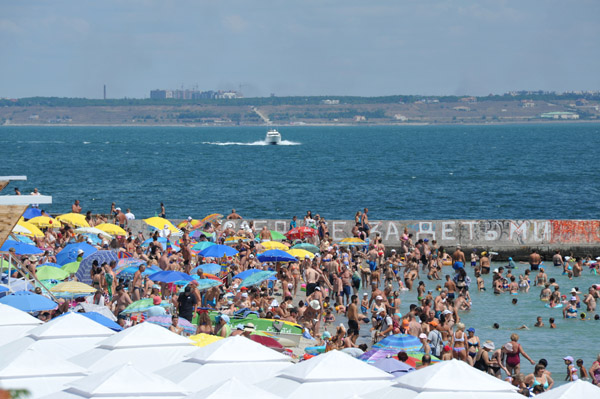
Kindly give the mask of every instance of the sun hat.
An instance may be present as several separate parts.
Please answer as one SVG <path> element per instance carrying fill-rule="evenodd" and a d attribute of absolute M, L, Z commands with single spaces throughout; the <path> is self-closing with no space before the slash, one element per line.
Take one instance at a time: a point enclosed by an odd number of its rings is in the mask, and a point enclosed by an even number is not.
<path fill-rule="evenodd" d="M 574 358 L 571 356 L 567 356 L 563 358 L 563 360 L 570 361 L 572 363 L 574 362 Z"/>
<path fill-rule="evenodd" d="M 316 310 L 320 310 L 321 307 L 318 300 L 311 300 L 309 304 L 312 309 Z"/>
<path fill-rule="evenodd" d="M 419 339 L 427 339 L 427 335 L 423 333 L 422 332 L 419 336 Z"/>
<path fill-rule="evenodd" d="M 29 258 L 30 261 L 32 262 L 36 262 L 38 260 L 37 256 L 33 255 L 32 254 Z"/>
<path fill-rule="evenodd" d="M 331 333 L 329 331 L 325 331 L 322 336 L 323 339 L 330 339 L 331 337 Z"/>
<path fill-rule="evenodd" d="M 452 314 L 452 311 L 451 311 L 447 309 L 443 311 L 442 314 Z"/>
<path fill-rule="evenodd" d="M 248 293 L 247 292 L 243 292 L 241 295 L 242 298 L 246 298 L 248 297 Z"/>
<path fill-rule="evenodd" d="M 253 323 L 249 323 L 245 325 L 244 330 L 246 332 L 254 332 L 256 329 Z"/>
<path fill-rule="evenodd" d="M 279 304 L 277 300 L 275 299 L 271 302 L 270 307 L 279 307 Z"/>
<path fill-rule="evenodd" d="M 378 300 L 383 300 L 382 296 L 378 295 L 377 295 L 375 299 Z"/>
<path fill-rule="evenodd" d="M 491 341 L 486 341 L 483 345 L 484 348 L 491 350 L 495 350 L 495 346 L 493 342 Z"/>
<path fill-rule="evenodd" d="M 368 296 L 369 294 L 365 292 L 364 294 L 363 292 L 363 296 Z"/>
<path fill-rule="evenodd" d="M 230 321 L 230 319 L 228 315 L 223 314 L 222 316 L 221 314 L 221 320 L 225 321 L 227 323 L 231 322 Z"/>
<path fill-rule="evenodd" d="M 409 322 L 408 319 L 404 319 L 402 323 L 403 326 L 409 326 Z"/>

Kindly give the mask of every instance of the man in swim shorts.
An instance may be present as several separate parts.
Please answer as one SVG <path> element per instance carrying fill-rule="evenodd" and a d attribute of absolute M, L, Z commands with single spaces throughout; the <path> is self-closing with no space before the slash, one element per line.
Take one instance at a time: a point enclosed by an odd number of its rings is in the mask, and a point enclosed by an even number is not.
<path fill-rule="evenodd" d="M 530 267 L 532 271 L 537 271 L 541 262 L 541 256 L 538 254 L 536 249 L 532 249 L 532 251 L 529 257 L 529 261 Z"/>

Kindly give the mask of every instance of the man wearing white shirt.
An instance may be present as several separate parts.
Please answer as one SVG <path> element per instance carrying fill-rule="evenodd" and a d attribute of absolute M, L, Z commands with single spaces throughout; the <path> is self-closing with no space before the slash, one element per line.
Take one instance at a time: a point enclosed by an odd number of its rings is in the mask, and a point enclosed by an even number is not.
<path fill-rule="evenodd" d="M 135 215 L 132 213 L 131 212 L 129 208 L 126 211 L 126 212 L 125 216 L 127 220 L 135 220 Z"/>

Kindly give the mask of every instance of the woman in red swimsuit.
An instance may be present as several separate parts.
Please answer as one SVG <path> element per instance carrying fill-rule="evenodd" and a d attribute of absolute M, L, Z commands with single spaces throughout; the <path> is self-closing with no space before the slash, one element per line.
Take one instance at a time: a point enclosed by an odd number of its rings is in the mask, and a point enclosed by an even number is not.
<path fill-rule="evenodd" d="M 536 363 L 526 354 L 521 345 L 517 342 L 519 338 L 518 334 L 514 333 L 510 337 L 512 342 L 505 344 L 504 348 L 506 352 L 506 358 L 505 363 L 506 367 L 510 373 L 510 375 L 514 375 L 520 373 L 520 355 L 522 355 L 533 365 Z"/>

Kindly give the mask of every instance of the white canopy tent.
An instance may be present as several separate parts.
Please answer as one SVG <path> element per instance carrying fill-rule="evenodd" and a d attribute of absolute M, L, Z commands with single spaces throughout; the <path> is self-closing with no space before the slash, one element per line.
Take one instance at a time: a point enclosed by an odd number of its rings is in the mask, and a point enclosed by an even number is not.
<path fill-rule="evenodd" d="M 387 373 L 339 351 L 331 351 L 295 365 L 284 370 L 277 376 L 257 384 L 257 386 L 285 398 L 337 397 L 342 398 L 354 395 L 359 395 L 390 386 L 392 382 L 392 376 Z"/>
<path fill-rule="evenodd" d="M 188 399 L 259 399 L 280 399 L 282 398 L 257 387 L 243 382 L 234 377 L 227 380 L 219 382 L 188 397 Z"/>
<path fill-rule="evenodd" d="M 98 343 L 96 347 L 68 359 L 77 364 L 90 370 L 105 370 L 118 365 L 122 365 L 129 362 L 143 371 L 152 372 L 156 370 L 183 360 L 185 356 L 197 349 L 190 340 L 174 333 L 160 326 L 150 323 L 142 323 L 122 331 Z"/>
<path fill-rule="evenodd" d="M 93 348 L 100 341 L 115 334 L 115 332 L 80 314 L 76 313 L 69 313 L 65 315 L 54 319 L 42 325 L 36 327 L 28 331 L 26 336 L 1 347 L 0 347 L 1 352 L 4 346 L 16 344 L 14 343 L 24 344 L 28 347 L 43 348 L 45 353 L 58 359 L 65 359 Z"/>
<path fill-rule="evenodd" d="M 539 399 L 575 399 L 596 398 L 600 398 L 600 388 L 586 381 L 578 380 L 552 389 L 537 396 Z"/>
<path fill-rule="evenodd" d="M 235 377 L 243 383 L 253 384 L 272 377 L 282 370 L 291 366 L 291 358 L 242 336 L 236 336 L 220 340 L 198 349 L 192 353 L 183 361 L 162 369 L 158 373 L 188 389 L 193 392 L 199 391 L 219 382 Z"/>
<path fill-rule="evenodd" d="M 40 397 L 63 389 L 65 384 L 87 375 L 86 370 L 68 361 L 55 358 L 45 352 L 43 348 L 27 347 L 26 343 L 22 342 L 18 344 L 10 344 L 0 350 L 0 388 L 9 389 L 25 389 L 31 392 L 31 399 L 35 399 Z"/>
<path fill-rule="evenodd" d="M 169 380 L 149 372 L 145 372 L 130 364 L 120 366 L 92 374 L 69 383 L 63 390 L 44 397 L 43 399 L 70 399 L 93 398 L 104 398 L 117 399 L 134 397 L 138 399 L 147 399 L 154 398 L 171 399 L 182 398 L 189 393 Z"/>
<path fill-rule="evenodd" d="M 4 345 L 25 336 L 27 332 L 42 324 L 42 321 L 25 312 L 8 305 L 0 304 L 0 345 Z"/>
<path fill-rule="evenodd" d="M 481 371 L 461 361 L 455 360 L 440 362 L 413 372 L 409 373 L 394 380 L 394 385 L 378 391 L 374 391 L 363 396 L 367 398 L 395 398 L 400 396 L 410 399 L 476 398 L 483 397 L 494 399 L 508 399 L 513 398 L 517 399 L 521 397 L 516 391 L 516 387 L 508 383 Z"/>

